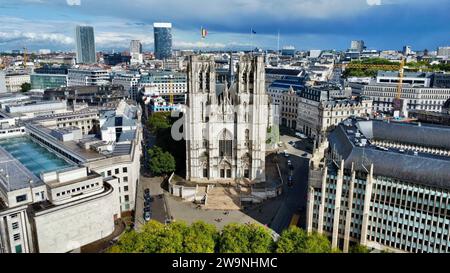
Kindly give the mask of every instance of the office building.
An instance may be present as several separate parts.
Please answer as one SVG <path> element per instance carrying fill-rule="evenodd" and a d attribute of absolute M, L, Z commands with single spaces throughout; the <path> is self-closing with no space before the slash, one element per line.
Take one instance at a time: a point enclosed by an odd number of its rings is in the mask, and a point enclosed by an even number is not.
<path fill-rule="evenodd" d="M 296 50 L 294 46 L 286 46 L 282 48 L 281 53 L 282 56 L 288 56 L 292 57 L 296 55 L 295 54 Z"/>
<path fill-rule="evenodd" d="M 141 76 L 141 74 L 137 73 L 119 73 L 115 74 L 112 80 L 112 84 L 118 85 L 122 85 L 125 89 L 129 93 L 131 98 L 135 101 L 137 100 L 139 92 L 139 84 Z"/>
<path fill-rule="evenodd" d="M 415 72 L 409 72 L 404 74 L 403 85 L 402 84 L 401 98 L 406 109 L 406 111 L 413 110 L 423 110 L 436 112 L 440 112 L 445 101 L 450 98 L 450 88 L 438 87 L 433 86 L 433 73 Z M 397 95 L 397 89 L 399 78 L 397 72 L 389 72 L 379 71 L 376 79 L 369 84 L 363 86 L 361 95 L 371 98 L 373 101 L 373 110 L 376 111 L 388 113 L 392 112 L 394 99 Z M 442 78 L 443 82 L 437 82 L 439 87 L 439 84 L 445 84 L 445 77 Z"/>
<path fill-rule="evenodd" d="M 30 75 L 25 73 L 15 73 L 17 72 L 5 73 L 4 72 L 0 74 L 0 84 L 4 84 L 4 90 L 7 92 L 17 92 L 21 91 L 22 87 L 22 84 L 26 83 L 30 83 Z M 3 88 L 0 85 L 0 88 Z"/>
<path fill-rule="evenodd" d="M 282 95 L 287 92 L 292 88 L 295 92 L 301 92 L 304 88 L 304 78 L 302 77 L 290 76 L 286 76 L 282 78 L 283 79 L 273 81 L 267 88 L 267 93 L 269 97 L 271 104 L 278 105 L 282 104 Z"/>
<path fill-rule="evenodd" d="M 63 87 L 67 86 L 67 75 L 63 74 L 32 74 L 31 76 L 30 74 L 31 84 L 31 88 L 34 89 L 39 89 L 46 90 L 44 89 Z"/>
<path fill-rule="evenodd" d="M 47 101 L 56 101 L 63 100 L 67 101 L 67 105 L 71 107 L 75 107 L 84 105 L 89 106 L 111 106 L 116 105 L 119 101 L 127 99 L 130 97 L 129 92 L 121 85 L 111 84 L 113 85 L 87 86 L 75 86 L 60 88 L 48 89 L 44 91 L 43 99 Z"/>
<path fill-rule="evenodd" d="M 138 40 L 131 40 L 130 45 L 130 53 L 133 54 L 131 53 L 136 53 L 141 54 L 142 52 L 142 45 L 140 41 Z"/>
<path fill-rule="evenodd" d="M 76 26 L 76 35 L 75 39 L 76 45 L 76 55 L 77 63 L 88 64 L 96 63 L 97 59 L 96 58 L 95 39 L 94 34 L 94 28 L 91 26 Z"/>
<path fill-rule="evenodd" d="M 138 40 L 132 40 L 130 43 L 130 55 L 131 57 L 130 64 L 139 64 L 143 63 L 142 45 L 140 41 Z"/>
<path fill-rule="evenodd" d="M 450 131 L 449 127 L 420 124 L 388 122 L 375 120 L 348 119 L 333 130 L 328 139 L 316 147 L 310 163 L 310 171 L 308 180 L 307 227 L 308 232 L 316 231 L 331 237 L 332 247 L 338 247 L 347 252 L 352 244 L 360 244 L 374 249 L 392 252 L 403 252 L 424 253 L 428 252 L 443 253 L 450 253 L 450 221 L 448 214 L 450 199 L 448 181 L 450 181 Z"/>
<path fill-rule="evenodd" d="M 131 56 L 127 55 L 123 55 L 122 53 L 114 53 L 110 54 L 103 54 L 103 59 L 105 64 L 108 65 L 114 66 L 120 64 L 130 64 Z"/>
<path fill-rule="evenodd" d="M 68 86 L 85 86 L 102 85 L 106 85 L 110 83 L 110 77 L 108 71 L 104 69 L 96 68 L 72 68 L 68 70 Z"/>
<path fill-rule="evenodd" d="M 413 53 L 412 52 L 411 46 L 405 45 L 403 48 L 402 52 L 404 56 L 407 56 Z"/>
<path fill-rule="evenodd" d="M 348 95 L 350 90 L 343 90 L 338 87 L 331 85 L 322 85 L 318 86 L 307 87 L 304 91 L 300 93 L 300 99 L 298 104 L 297 123 L 297 130 L 303 133 L 307 136 L 316 140 L 319 136 L 324 137 L 329 129 L 351 116 L 368 116 L 372 110 L 372 102 L 369 98 L 361 97 L 354 99 L 350 99 Z"/>
<path fill-rule="evenodd" d="M 352 40 L 351 43 L 350 49 L 353 51 L 362 52 L 365 48 L 364 41 L 362 40 Z"/>
<path fill-rule="evenodd" d="M 187 86 L 187 77 L 186 73 L 179 72 L 165 71 L 152 71 L 141 75 L 141 77 L 139 85 L 141 89 L 145 89 L 147 87 L 151 87 L 147 89 L 153 92 L 144 92 L 149 96 L 160 96 L 169 102 L 171 93 L 174 99 L 174 103 L 178 103 L 185 104 L 186 100 Z"/>
<path fill-rule="evenodd" d="M 0 252 L 12 253 L 35 252 L 62 252 L 79 251 L 80 247 L 111 235 L 114 231 L 115 221 L 123 216 L 128 216 L 135 205 L 136 190 L 139 177 L 142 133 L 139 109 L 122 101 L 115 109 L 101 109 L 93 108 L 77 112 L 41 116 L 25 121 L 24 125 L 26 130 L 20 131 L 21 136 L 17 138 L 17 132 L 6 138 L 0 140 L 0 156 L 2 162 L 0 177 Z M 89 124 L 94 133 L 88 136 L 81 127 L 89 120 L 95 122 Z M 32 155 L 39 156 L 40 165 L 28 160 Z"/>
<path fill-rule="evenodd" d="M 159 60 L 167 59 L 172 57 L 172 24 L 170 23 L 154 23 L 154 46 L 155 58 Z"/>
<path fill-rule="evenodd" d="M 438 47 L 437 50 L 437 56 L 444 57 L 450 57 L 450 46 L 446 46 L 444 47 Z"/>
<path fill-rule="evenodd" d="M 279 115 L 281 125 L 294 129 L 297 129 L 298 110 L 298 106 L 300 102 L 300 95 L 304 88 L 294 89 L 291 85 L 287 92 L 283 92 L 280 97 L 280 103 L 278 108 L 280 112 Z"/>

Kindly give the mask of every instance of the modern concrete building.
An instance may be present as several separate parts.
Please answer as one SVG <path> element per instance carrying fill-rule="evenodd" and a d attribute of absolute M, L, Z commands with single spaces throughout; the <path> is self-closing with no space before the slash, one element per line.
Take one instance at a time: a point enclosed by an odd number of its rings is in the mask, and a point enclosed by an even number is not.
<path fill-rule="evenodd" d="M 92 68 L 72 68 L 68 70 L 68 86 L 83 86 L 104 85 L 108 85 L 110 82 L 110 78 L 109 73 L 106 69 Z"/>
<path fill-rule="evenodd" d="M 21 91 L 22 84 L 26 83 L 30 83 L 30 76 L 29 74 L 21 73 L 6 73 L 2 76 L 0 75 L 3 79 L 0 81 L 4 81 L 4 87 L 7 93 L 8 92 L 17 92 Z"/>
<path fill-rule="evenodd" d="M 24 129 L 20 137 L 8 137 L 0 140 L 0 252 L 67 252 L 79 249 L 82 246 L 108 236 L 114 231 L 115 220 L 134 209 L 137 183 L 139 178 L 142 131 L 139 118 L 141 110 L 122 101 L 115 110 L 94 109 L 66 114 L 58 114 L 42 116 L 24 121 Z M 87 134 L 86 130 L 82 130 L 82 125 L 88 120 L 92 121 L 98 136 Z"/>
<path fill-rule="evenodd" d="M 406 110 L 423 110 L 436 112 L 440 112 L 445 101 L 450 98 L 450 88 L 436 87 L 432 85 L 433 81 L 433 73 L 405 73 L 405 77 L 403 80 L 401 98 L 406 106 Z M 362 90 L 361 95 L 371 98 L 373 101 L 373 111 L 390 112 L 393 110 L 393 101 L 397 94 L 398 77 L 398 73 L 392 72 L 379 72 L 375 81 L 373 81 L 369 84 L 364 86 Z"/>
<path fill-rule="evenodd" d="M 154 46 L 155 58 L 159 60 L 167 59 L 171 57 L 172 57 L 172 24 L 170 23 L 155 23 L 153 24 L 154 30 Z"/>
<path fill-rule="evenodd" d="M 186 73 L 179 72 L 165 71 L 151 71 L 141 75 L 139 86 L 143 90 L 147 87 L 151 87 L 147 89 L 152 91 L 152 93 L 144 92 L 149 96 L 160 96 L 166 100 L 166 102 L 170 102 L 170 94 L 172 94 L 174 99 L 174 103 L 186 104 L 187 82 L 187 77 Z"/>
<path fill-rule="evenodd" d="M 444 47 L 438 47 L 437 50 L 437 56 L 444 57 L 450 57 L 450 46 L 446 46 Z"/>
<path fill-rule="evenodd" d="M 362 40 L 352 40 L 351 43 L 350 49 L 358 52 L 362 52 L 365 48 L 364 41 Z"/>
<path fill-rule="evenodd" d="M 265 171 L 265 149 L 266 135 L 269 123 L 269 103 L 265 88 L 264 60 L 262 56 L 242 55 L 239 61 L 236 76 L 236 81 L 217 83 L 214 58 L 206 56 L 190 56 L 188 68 L 188 95 L 185 113 L 185 122 L 183 126 L 186 133 L 186 180 L 195 182 L 208 181 L 247 179 L 256 182 L 264 182 L 266 178 Z"/>
<path fill-rule="evenodd" d="M 141 74 L 136 72 L 135 73 L 131 73 L 127 72 L 128 73 L 119 73 L 115 74 L 112 80 L 112 84 L 118 85 L 122 85 L 125 89 L 125 90 L 129 92 L 131 98 L 135 101 L 138 99 L 139 89 L 139 85 L 141 77 Z"/>
<path fill-rule="evenodd" d="M 449 127 L 420 124 L 387 122 L 383 121 L 348 119 L 333 130 L 328 139 L 316 147 L 310 165 L 307 211 L 307 232 L 315 231 L 329 236 L 332 241 L 332 247 L 341 247 L 346 253 L 352 244 L 358 243 L 375 249 L 396 252 L 439 252 L 446 253 L 450 252 L 450 220 L 447 212 L 450 208 L 449 191 L 450 171 L 450 156 Z"/>
<path fill-rule="evenodd" d="M 88 64 L 96 63 L 97 60 L 96 55 L 94 29 L 92 26 L 76 26 L 75 34 L 76 50 L 76 55 L 77 63 Z"/>

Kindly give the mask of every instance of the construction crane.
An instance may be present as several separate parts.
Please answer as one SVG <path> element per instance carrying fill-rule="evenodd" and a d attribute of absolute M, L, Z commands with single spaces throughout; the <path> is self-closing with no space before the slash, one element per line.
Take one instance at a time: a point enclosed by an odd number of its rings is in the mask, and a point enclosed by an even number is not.
<path fill-rule="evenodd" d="M 400 114 L 403 109 L 403 101 L 401 98 L 403 81 L 404 71 L 404 59 L 402 58 L 400 62 L 399 73 L 399 78 L 397 86 L 396 95 L 393 101 L 393 110 L 396 111 L 400 111 Z"/>
<path fill-rule="evenodd" d="M 169 101 L 172 106 L 174 104 L 174 100 L 173 85 L 173 81 L 171 78 L 169 81 Z"/>
<path fill-rule="evenodd" d="M 363 64 L 359 63 L 339 64 L 334 65 L 339 66 L 346 68 L 363 69 L 368 69 L 385 70 L 398 71 L 399 77 L 395 98 L 393 100 L 393 112 L 398 111 L 402 112 L 403 106 L 403 101 L 401 98 L 404 73 L 405 61 L 402 57 L 399 64 Z"/>

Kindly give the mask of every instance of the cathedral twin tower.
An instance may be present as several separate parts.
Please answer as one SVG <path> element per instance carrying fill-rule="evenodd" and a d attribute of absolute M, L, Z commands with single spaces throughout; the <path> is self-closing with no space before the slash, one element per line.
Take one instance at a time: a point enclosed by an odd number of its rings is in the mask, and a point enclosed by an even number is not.
<path fill-rule="evenodd" d="M 185 113 L 186 145 L 186 179 L 195 182 L 215 182 L 225 180 L 234 180 L 246 178 L 254 182 L 265 182 L 265 168 L 266 136 L 268 127 L 269 115 L 268 97 L 265 88 L 265 68 L 263 56 L 242 55 L 237 63 L 235 80 L 232 76 L 234 69 L 232 59 L 230 55 L 230 73 L 225 79 L 217 77 L 214 57 L 201 56 L 191 56 L 188 65 L 188 85 L 187 108 Z"/>

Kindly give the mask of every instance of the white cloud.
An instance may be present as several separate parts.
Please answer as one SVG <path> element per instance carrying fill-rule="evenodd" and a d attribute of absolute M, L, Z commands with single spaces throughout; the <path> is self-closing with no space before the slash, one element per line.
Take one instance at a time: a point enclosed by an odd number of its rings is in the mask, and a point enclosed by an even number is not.
<path fill-rule="evenodd" d="M 41 43 L 45 42 L 59 44 L 68 45 L 73 44 L 74 39 L 63 34 L 57 33 L 33 32 L 28 32 L 14 31 L 12 32 L 0 32 L 0 42 L 17 41 L 22 41 L 22 43 Z"/>
<path fill-rule="evenodd" d="M 371 6 L 377 5 L 381 5 L 381 0 L 366 0 L 368 5 Z"/>
<path fill-rule="evenodd" d="M 67 4 L 71 6 L 75 6 L 73 5 L 80 6 L 81 4 L 81 0 L 66 0 Z"/>

